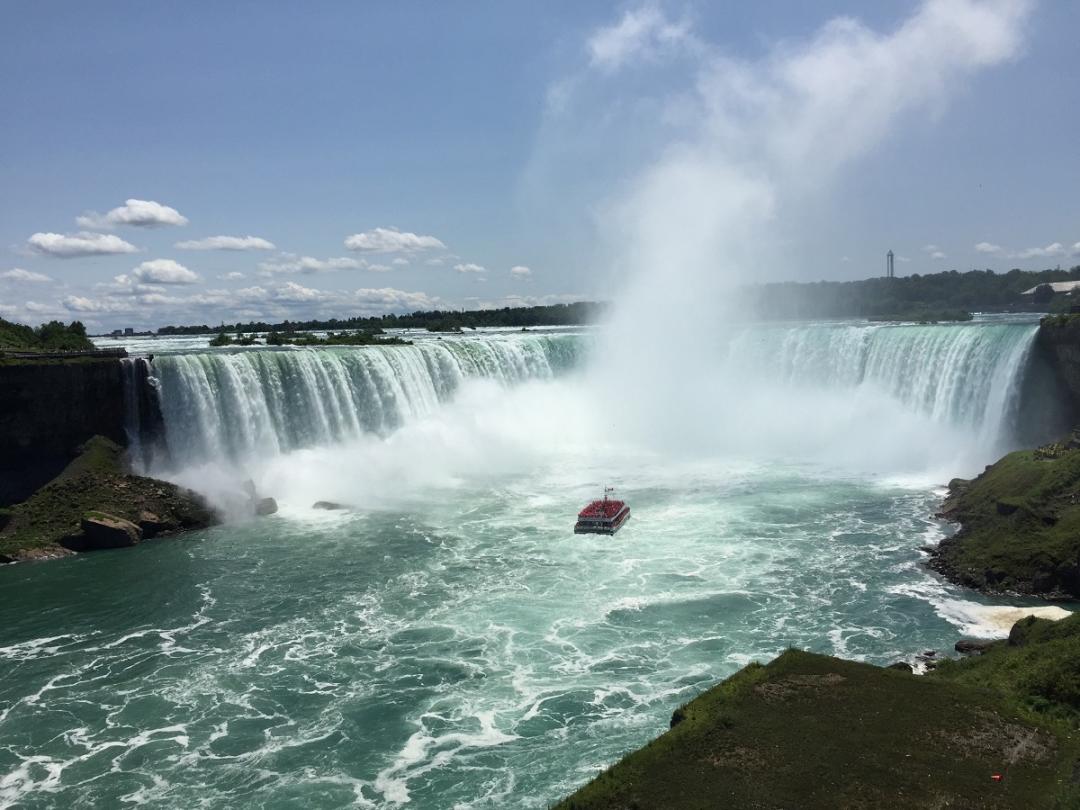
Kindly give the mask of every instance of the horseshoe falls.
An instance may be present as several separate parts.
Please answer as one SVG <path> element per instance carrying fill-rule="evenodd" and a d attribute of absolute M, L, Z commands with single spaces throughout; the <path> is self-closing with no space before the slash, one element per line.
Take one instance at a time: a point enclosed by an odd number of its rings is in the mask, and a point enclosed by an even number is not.
<path fill-rule="evenodd" d="M 933 518 L 947 478 L 974 473 L 1008 447 L 1041 410 L 1031 321 L 990 319 L 957 325 L 815 323 L 739 326 L 684 365 L 686 346 L 668 346 L 680 385 L 659 391 L 646 380 L 607 377 L 593 333 L 577 331 L 422 336 L 410 347 L 222 350 L 144 342 L 166 450 L 147 462 L 153 472 L 203 492 L 233 515 L 221 526 L 128 549 L 0 569 L 5 596 L 0 608 L 0 805 L 26 807 L 544 808 L 666 728 L 673 708 L 752 660 L 767 660 L 791 645 L 883 665 L 927 649 L 948 650 L 959 634 L 1000 636 L 1003 604 L 945 584 L 921 566 L 922 548 L 950 530 Z M 616 537 L 573 535 L 574 514 L 607 483 L 632 505 L 633 517 Z M 233 507 L 246 479 L 282 507 L 273 517 L 251 518 Z M 313 509 L 318 500 L 339 502 L 342 510 Z"/>

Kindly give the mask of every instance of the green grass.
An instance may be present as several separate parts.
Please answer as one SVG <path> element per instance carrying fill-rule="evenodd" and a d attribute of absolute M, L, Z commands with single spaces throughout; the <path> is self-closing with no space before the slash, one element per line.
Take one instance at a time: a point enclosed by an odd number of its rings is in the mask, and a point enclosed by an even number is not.
<path fill-rule="evenodd" d="M 788 651 L 766 666 L 752 664 L 680 709 L 685 718 L 668 732 L 628 756 L 558 805 L 559 810 L 722 808 L 1043 808 L 1080 806 L 1079 786 L 1072 782 L 1073 766 L 1080 749 L 1070 727 L 1060 720 L 1033 714 L 1012 692 L 997 687 L 1009 650 L 972 669 L 963 661 L 940 676 L 924 677 L 799 651 Z M 1030 647 L 1024 670 L 1038 669 L 1037 660 L 1058 654 L 1056 648 L 1043 644 Z M 1006 775 L 1001 783 L 990 780 L 994 772 Z"/>
<path fill-rule="evenodd" d="M 990 592 L 1015 592 L 1055 597 L 1080 598 L 1080 452 L 1071 442 L 1007 455 L 973 481 L 955 483 L 943 511 L 962 526 L 958 533 L 940 544 L 931 565 L 955 581 Z"/>
<path fill-rule="evenodd" d="M 969 659 L 943 661 L 933 673 L 932 677 L 970 686 L 1002 690 L 1012 697 L 1020 707 L 1036 717 L 1044 717 L 1057 720 L 1069 727 L 1080 727 L 1080 613 L 1057 622 L 1031 617 L 1022 620 L 1014 625 L 1008 641 L 993 645 L 983 654 Z"/>

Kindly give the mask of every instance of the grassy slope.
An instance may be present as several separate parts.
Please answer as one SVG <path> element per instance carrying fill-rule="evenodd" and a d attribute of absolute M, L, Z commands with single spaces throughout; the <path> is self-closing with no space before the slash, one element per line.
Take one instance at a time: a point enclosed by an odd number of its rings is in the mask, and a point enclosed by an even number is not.
<path fill-rule="evenodd" d="M 1012 591 L 1049 596 L 1080 597 L 1080 449 L 1054 445 L 1034 451 L 1018 451 L 1004 457 L 972 482 L 954 482 L 942 513 L 962 524 L 960 532 L 940 544 L 931 566 L 962 584 L 988 591 Z"/>
<path fill-rule="evenodd" d="M 1075 709 L 1054 702 L 1049 713 L 1032 710 L 1051 706 L 1044 698 L 1023 691 L 1031 687 L 1074 700 L 1076 685 L 1062 670 L 1074 671 L 1080 662 L 1080 616 L 1054 630 L 1037 621 L 1032 642 L 1022 647 L 1000 645 L 984 657 L 949 664 L 929 678 L 793 650 L 764 666 L 752 664 L 683 707 L 684 720 L 667 733 L 633 753 L 557 806 L 562 810 L 577 808 L 868 808 L 1063 808 L 1080 806 L 1080 787 L 1072 778 L 1080 744 L 1073 736 Z M 992 773 L 1005 773 L 1001 783 L 991 781 Z"/>
<path fill-rule="evenodd" d="M 103 512 L 138 522 L 141 510 L 151 511 L 167 523 L 171 529 L 192 528 L 215 523 L 212 515 L 197 501 L 173 484 L 124 473 L 122 448 L 99 435 L 87 442 L 79 455 L 54 479 L 21 504 L 0 512 L 0 550 L 0 555 L 16 558 L 29 557 L 42 552 L 63 553 L 62 542 L 79 532 L 81 519 L 90 512 Z"/>

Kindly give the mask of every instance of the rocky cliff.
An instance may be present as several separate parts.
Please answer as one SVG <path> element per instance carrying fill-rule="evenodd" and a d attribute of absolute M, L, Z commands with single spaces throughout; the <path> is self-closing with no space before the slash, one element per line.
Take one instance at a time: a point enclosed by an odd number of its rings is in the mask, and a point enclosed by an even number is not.
<path fill-rule="evenodd" d="M 120 444 L 125 444 L 123 368 L 120 359 L 82 357 L 68 360 L 8 360 L 0 363 L 0 506 L 22 500 L 64 468 L 82 444 L 95 435 L 104 436 Z"/>
<path fill-rule="evenodd" d="M 1049 364 L 1054 376 L 1061 386 L 1068 400 L 1070 421 L 1074 425 L 1080 422 L 1080 314 L 1050 316 L 1042 320 L 1036 342 L 1037 356 Z"/>

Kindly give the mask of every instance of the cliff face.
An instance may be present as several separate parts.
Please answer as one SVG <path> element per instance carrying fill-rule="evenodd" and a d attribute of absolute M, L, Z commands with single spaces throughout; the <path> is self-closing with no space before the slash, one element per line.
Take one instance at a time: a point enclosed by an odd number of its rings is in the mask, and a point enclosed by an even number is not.
<path fill-rule="evenodd" d="M 125 445 L 123 366 L 116 358 L 80 358 L 66 361 L 27 361 L 0 363 L 0 505 L 21 500 L 59 472 L 75 454 L 79 446 L 96 434 Z"/>
<path fill-rule="evenodd" d="M 1068 396 L 1073 425 L 1080 419 L 1080 315 L 1049 316 L 1042 321 L 1037 338 L 1037 351 L 1050 366 L 1056 378 Z"/>

